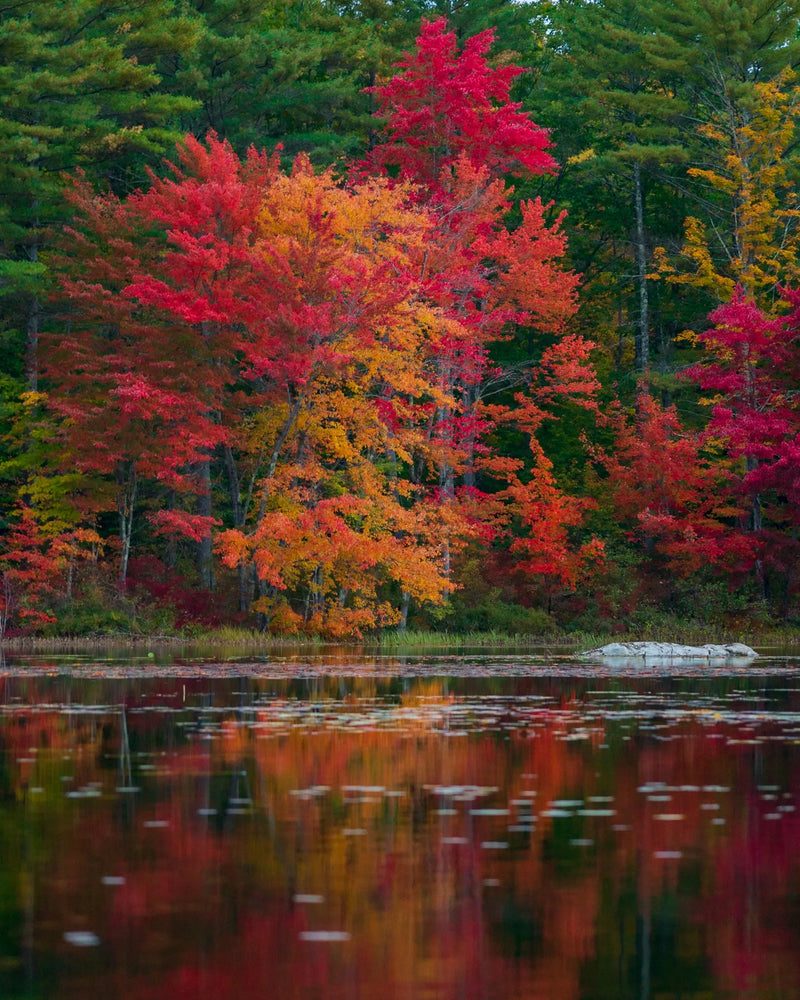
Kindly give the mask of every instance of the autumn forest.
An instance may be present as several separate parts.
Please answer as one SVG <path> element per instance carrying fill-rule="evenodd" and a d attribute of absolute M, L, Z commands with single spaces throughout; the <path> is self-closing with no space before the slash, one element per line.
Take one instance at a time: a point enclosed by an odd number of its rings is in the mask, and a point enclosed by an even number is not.
<path fill-rule="evenodd" d="M 343 639 L 405 629 L 551 634 L 558 630 L 624 632 L 686 620 L 719 628 L 757 628 L 800 620 L 800 82 L 800 0 L 398 0 L 18 0 L 0 8 L 0 634 L 170 633 L 237 625 L 272 633 Z"/>

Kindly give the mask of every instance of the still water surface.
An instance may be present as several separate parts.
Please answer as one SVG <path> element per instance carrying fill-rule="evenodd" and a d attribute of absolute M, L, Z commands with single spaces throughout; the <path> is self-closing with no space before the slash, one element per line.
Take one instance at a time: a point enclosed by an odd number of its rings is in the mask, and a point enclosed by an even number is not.
<path fill-rule="evenodd" d="M 756 669 L 613 671 L 563 656 L 475 656 L 418 658 L 289 657 L 260 663 L 32 658 L 6 661 L 0 669 L 0 998 L 76 998 L 243 998 L 462 998 L 784 1000 L 800 996 L 800 665 L 777 657 L 759 660 Z"/>

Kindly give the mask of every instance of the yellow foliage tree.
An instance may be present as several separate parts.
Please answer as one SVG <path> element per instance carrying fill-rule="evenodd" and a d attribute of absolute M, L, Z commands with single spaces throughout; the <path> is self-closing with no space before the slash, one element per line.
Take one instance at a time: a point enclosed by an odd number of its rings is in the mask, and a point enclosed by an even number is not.
<path fill-rule="evenodd" d="M 655 251 L 655 272 L 652 277 L 707 290 L 724 302 L 738 284 L 763 306 L 772 306 L 777 300 L 777 284 L 794 281 L 798 275 L 800 243 L 800 209 L 794 183 L 790 153 L 795 140 L 800 112 L 800 91 L 794 73 L 787 68 L 771 81 L 754 84 L 748 101 L 736 101 L 727 95 L 717 118 L 699 127 L 699 133 L 710 145 L 715 168 L 690 167 L 688 174 L 706 184 L 710 210 L 707 222 L 693 215 L 685 220 L 684 243 L 677 262 L 672 262 L 663 246 Z"/>

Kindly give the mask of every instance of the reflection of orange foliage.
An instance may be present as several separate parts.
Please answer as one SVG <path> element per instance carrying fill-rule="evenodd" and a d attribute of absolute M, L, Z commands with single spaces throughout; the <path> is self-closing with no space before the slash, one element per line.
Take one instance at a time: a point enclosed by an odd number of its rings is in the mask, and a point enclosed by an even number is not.
<path fill-rule="evenodd" d="M 698 714 L 670 723 L 586 721 L 580 699 L 515 706 L 514 729 L 499 726 L 511 703 L 486 701 L 489 722 L 476 715 L 470 733 L 461 736 L 452 711 L 480 704 L 459 698 L 442 678 L 411 681 L 389 701 L 381 680 L 358 681 L 359 697 L 326 697 L 322 686 L 310 701 L 263 699 L 253 714 L 238 712 L 239 698 L 202 718 L 207 728 L 188 739 L 175 738 L 171 717 L 129 712 L 130 739 L 153 769 L 135 776 L 142 793 L 108 798 L 115 782 L 120 716 L 68 718 L 57 711 L 0 716 L 6 750 L 19 756 L 34 732 L 48 733 L 35 765 L 17 763 L 10 771 L 46 786 L 35 807 L 56 846 L 37 875 L 36 941 L 64 952 L 63 928 L 99 932 L 116 968 L 105 991 L 135 998 L 364 997 L 424 996 L 481 998 L 493 995 L 575 1000 L 600 954 L 615 967 L 636 950 L 636 919 L 656 921 L 659 899 L 674 895 L 680 910 L 675 945 L 680 961 L 706 962 L 730 993 L 779 982 L 793 996 L 800 972 L 789 934 L 777 921 L 775 902 L 800 875 L 796 850 L 800 819 L 792 812 L 776 823 L 763 820 L 765 804 L 753 784 L 753 745 L 726 745 L 726 737 L 741 735 L 734 726 Z M 508 830 L 560 799 L 588 800 L 612 795 L 613 816 L 541 817 L 529 832 Z M 106 798 L 70 801 L 65 796 L 58 771 L 76 775 L 69 787 L 98 782 Z M 58 990 L 67 999 L 92 992 L 76 964 Z M 302 932 L 332 929 L 351 935 L 341 942 L 303 942 Z M 377 702 L 388 710 L 382 726 L 364 708 Z M 705 919 L 746 909 L 749 921 Z M 320 903 L 292 902 L 296 893 L 324 896 Z M 124 885 L 102 885 L 103 875 L 125 876 Z M 688 870 L 697 873 L 688 889 L 678 878 Z M 298 710 L 316 715 L 297 727 Z"/>

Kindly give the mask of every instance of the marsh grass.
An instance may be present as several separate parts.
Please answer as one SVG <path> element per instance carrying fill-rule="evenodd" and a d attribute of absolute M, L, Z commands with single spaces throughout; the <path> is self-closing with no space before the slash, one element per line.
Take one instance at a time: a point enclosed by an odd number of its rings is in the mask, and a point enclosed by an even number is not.
<path fill-rule="evenodd" d="M 226 626 L 213 630 L 196 630 L 180 634 L 133 634 L 125 632 L 104 635 L 7 637 L 1 644 L 8 651 L 78 653 L 88 650 L 140 650 L 158 646 L 180 648 L 182 653 L 190 655 L 197 650 L 226 653 L 267 651 L 280 648 L 323 652 L 337 647 L 368 652 L 421 653 L 432 651 L 495 650 L 574 652 L 594 648 L 610 642 L 643 641 L 667 641 L 695 645 L 739 641 L 762 648 L 769 647 L 791 648 L 800 646 L 800 630 L 796 626 L 723 628 L 694 622 L 683 623 L 675 620 L 648 622 L 631 631 L 608 633 L 602 631 L 550 632 L 545 634 L 509 633 L 494 631 L 390 631 L 349 641 L 325 639 L 319 636 L 291 636 L 269 635 L 247 628 Z"/>

